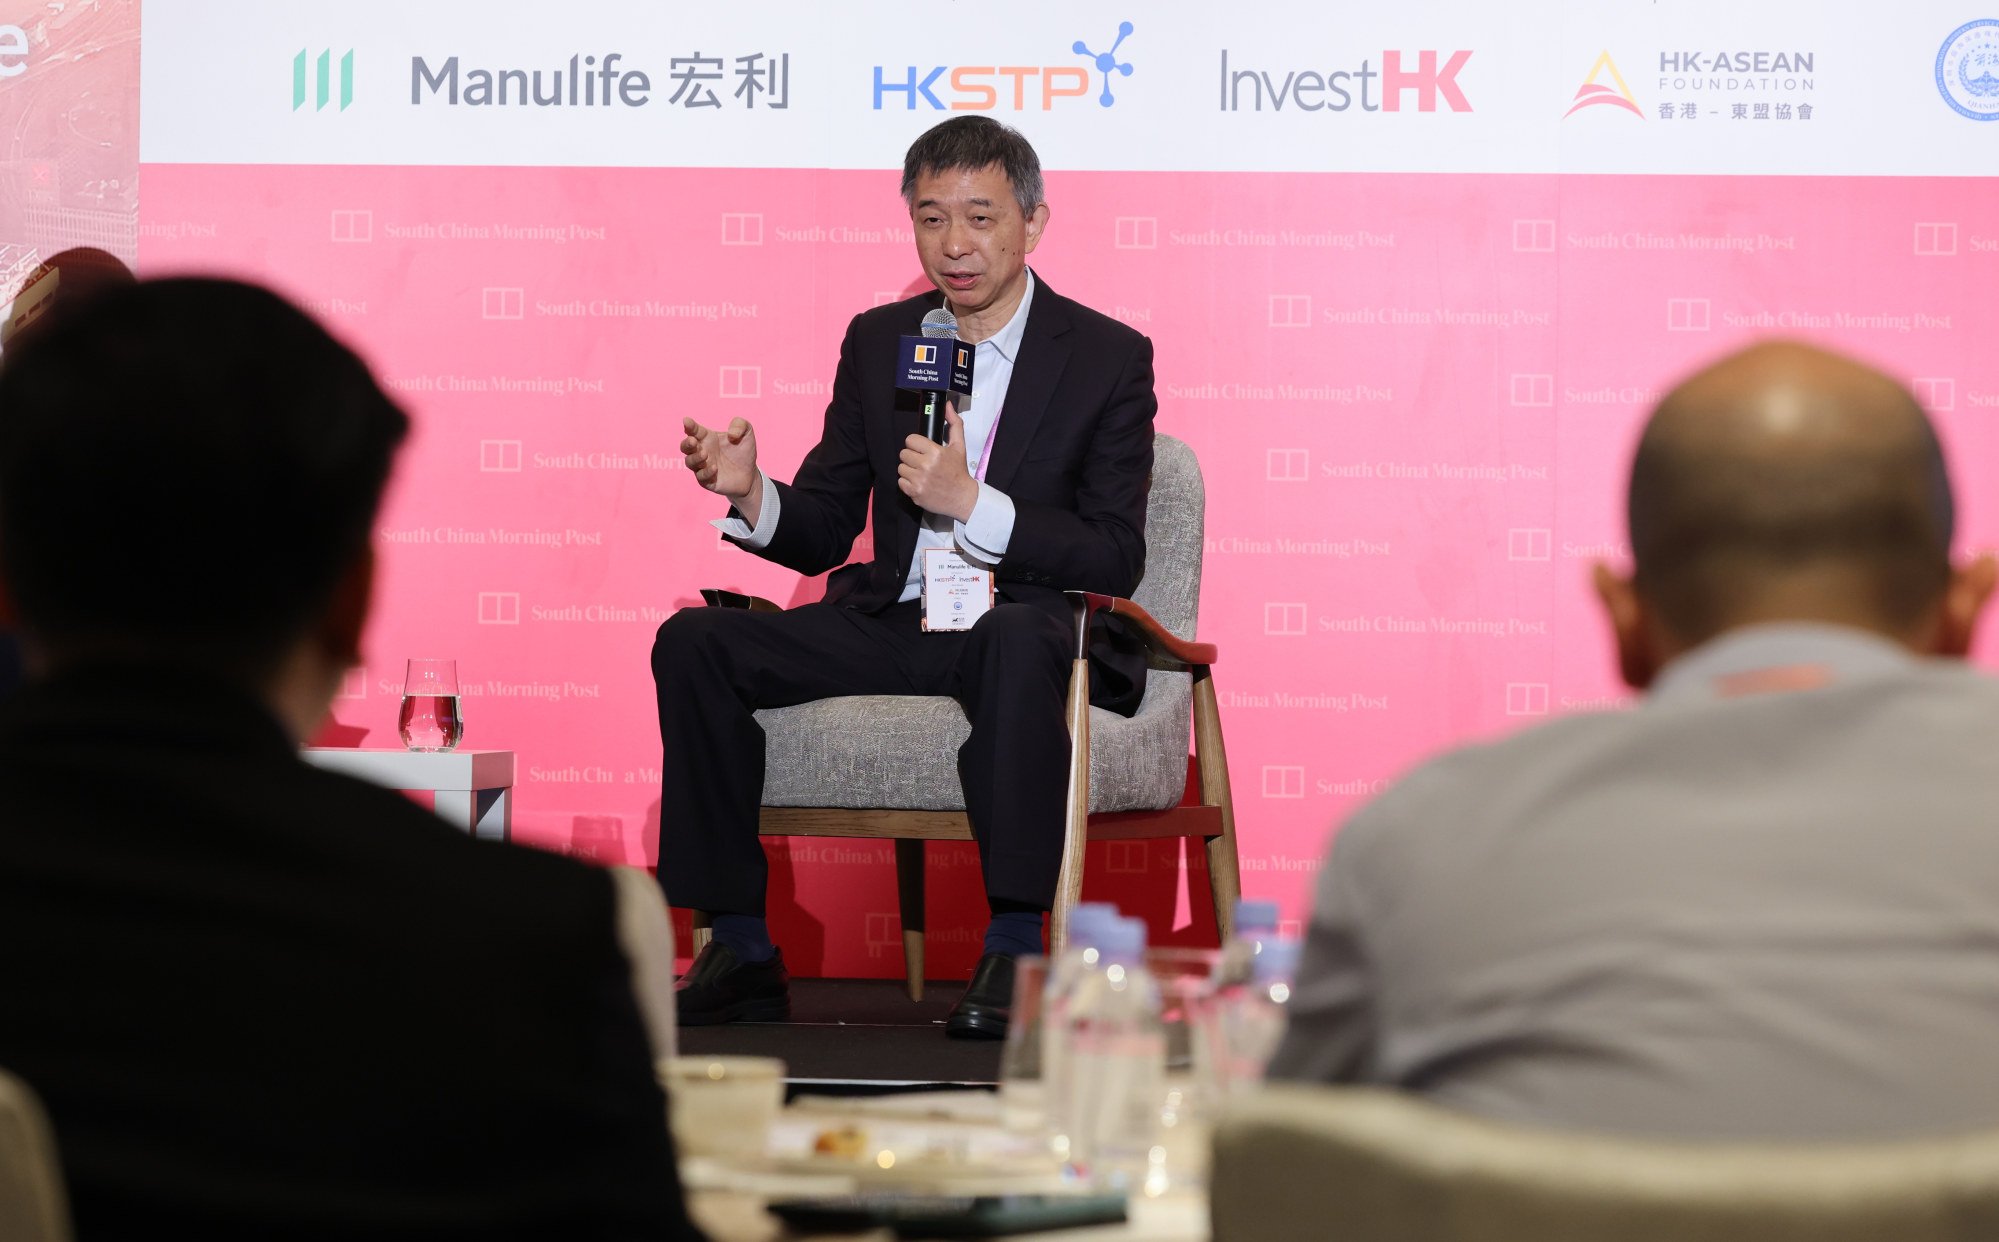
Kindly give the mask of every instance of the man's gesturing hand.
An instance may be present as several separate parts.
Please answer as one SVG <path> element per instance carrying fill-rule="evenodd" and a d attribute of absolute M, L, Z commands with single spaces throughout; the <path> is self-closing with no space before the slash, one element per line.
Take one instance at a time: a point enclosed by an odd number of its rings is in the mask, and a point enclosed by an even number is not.
<path fill-rule="evenodd" d="M 964 426 L 954 407 L 946 406 L 946 417 L 950 431 L 949 444 L 940 446 L 924 436 L 912 434 L 906 439 L 898 470 L 900 490 L 925 511 L 951 517 L 959 522 L 968 521 L 979 496 L 979 485 L 969 474 Z"/>
<path fill-rule="evenodd" d="M 726 431 L 706 428 L 690 418 L 682 420 L 685 436 L 681 444 L 685 464 L 702 487 L 727 499 L 749 523 L 754 525 L 761 499 L 756 461 L 756 445 L 753 427 L 743 418 L 733 419 Z"/>

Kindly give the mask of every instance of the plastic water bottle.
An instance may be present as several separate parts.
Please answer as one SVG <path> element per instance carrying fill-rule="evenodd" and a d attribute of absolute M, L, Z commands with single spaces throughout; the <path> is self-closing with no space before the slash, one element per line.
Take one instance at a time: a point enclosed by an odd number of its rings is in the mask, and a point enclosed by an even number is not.
<path fill-rule="evenodd" d="M 1144 967 L 1145 927 L 1138 919 L 1121 919 L 1099 933 L 1099 967 L 1081 976 L 1067 1016 L 1072 1045 L 1069 1165 L 1098 1186 L 1114 1190 L 1136 1190 L 1145 1184 L 1156 1154 L 1163 1158 L 1159 1135 L 1164 1092 L 1165 1043 L 1158 986 Z"/>
<path fill-rule="evenodd" d="M 1271 940 L 1255 958 L 1252 979 L 1248 984 L 1228 990 L 1220 999 L 1216 1015 L 1215 1082 L 1224 1096 L 1237 1094 L 1261 1082 L 1266 1067 L 1283 1036 L 1300 947 L 1296 941 Z"/>
<path fill-rule="evenodd" d="M 1103 930 L 1120 918 L 1115 906 L 1105 903 L 1082 903 L 1071 912 L 1065 949 L 1050 962 L 1042 1008 L 1041 1047 L 1042 1101 L 1053 1154 L 1066 1161 L 1070 1153 L 1070 1121 L 1072 1110 L 1071 1043 L 1068 1015 L 1080 978 L 1100 967 L 1099 942 Z"/>
<path fill-rule="evenodd" d="M 1262 945 L 1275 939 L 1279 920 L 1278 904 L 1274 901 L 1238 899 L 1235 914 L 1233 934 L 1223 949 L 1216 971 L 1216 983 L 1219 989 L 1249 983 L 1253 976 L 1253 963 Z"/>

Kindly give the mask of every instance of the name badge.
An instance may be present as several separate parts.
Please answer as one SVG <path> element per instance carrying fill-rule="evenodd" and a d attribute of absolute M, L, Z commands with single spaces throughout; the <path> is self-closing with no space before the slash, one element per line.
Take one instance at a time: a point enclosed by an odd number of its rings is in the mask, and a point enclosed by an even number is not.
<path fill-rule="evenodd" d="M 995 595 L 994 576 L 990 570 L 970 564 L 952 549 L 925 548 L 922 555 L 922 629 L 927 632 L 969 631 L 977 620 L 993 607 Z"/>

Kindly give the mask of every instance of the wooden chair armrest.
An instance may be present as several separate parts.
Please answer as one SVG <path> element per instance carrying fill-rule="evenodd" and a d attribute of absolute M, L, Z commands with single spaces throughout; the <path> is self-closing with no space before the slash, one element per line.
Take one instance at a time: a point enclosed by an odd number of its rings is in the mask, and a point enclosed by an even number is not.
<path fill-rule="evenodd" d="M 1125 618 L 1134 624 L 1150 648 L 1182 664 L 1199 667 L 1212 665 L 1218 661 L 1218 650 L 1214 644 L 1184 640 L 1173 634 L 1135 602 L 1125 598 L 1080 591 L 1066 591 L 1077 621 L 1078 659 L 1087 644 L 1087 626 L 1090 615 L 1101 611 Z"/>
<path fill-rule="evenodd" d="M 711 607 L 735 608 L 763 612 L 775 612 L 782 611 L 781 607 L 768 599 L 731 590 L 712 588 L 704 588 L 699 592 L 706 604 Z"/>

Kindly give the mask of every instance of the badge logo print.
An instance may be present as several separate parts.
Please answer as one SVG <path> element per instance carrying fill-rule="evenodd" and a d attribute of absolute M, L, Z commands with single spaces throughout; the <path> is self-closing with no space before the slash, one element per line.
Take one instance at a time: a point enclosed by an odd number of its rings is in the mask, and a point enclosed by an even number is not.
<path fill-rule="evenodd" d="M 1999 19 L 1985 18 L 1968 22 L 1956 29 L 1943 43 L 1935 61 L 1935 79 L 1940 94 L 1955 111 L 1971 119 L 1985 121 L 1999 120 Z"/>

